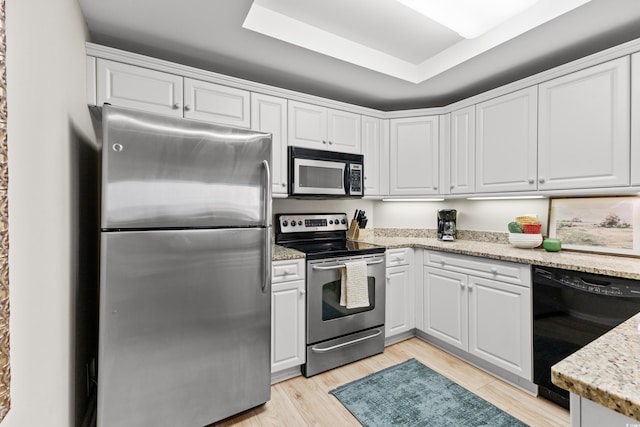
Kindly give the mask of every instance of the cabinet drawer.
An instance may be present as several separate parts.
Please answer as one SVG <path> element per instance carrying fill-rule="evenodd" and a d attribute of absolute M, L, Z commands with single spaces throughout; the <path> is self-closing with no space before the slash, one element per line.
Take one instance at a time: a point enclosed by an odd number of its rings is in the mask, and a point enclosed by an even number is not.
<path fill-rule="evenodd" d="M 497 280 L 527 287 L 531 287 L 531 274 L 529 265 L 503 261 L 471 256 L 432 251 L 424 251 L 423 260 L 424 265 L 476 276 Z"/>
<path fill-rule="evenodd" d="M 305 263 L 305 259 L 295 259 L 297 260 L 275 261 L 272 265 L 272 283 L 278 283 L 296 280 L 304 279 L 305 275 L 304 267 Z"/>
<path fill-rule="evenodd" d="M 392 249 L 386 251 L 386 266 L 389 267 L 404 265 L 408 265 L 411 263 L 413 255 L 413 248 L 400 248 L 398 249 Z"/>

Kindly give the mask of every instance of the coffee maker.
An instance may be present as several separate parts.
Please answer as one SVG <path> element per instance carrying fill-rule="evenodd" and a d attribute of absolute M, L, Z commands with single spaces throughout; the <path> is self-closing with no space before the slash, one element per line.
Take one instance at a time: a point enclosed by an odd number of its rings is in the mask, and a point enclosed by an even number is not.
<path fill-rule="evenodd" d="M 447 241 L 455 241 L 456 237 L 456 221 L 457 211 L 454 209 L 443 209 L 438 211 L 437 218 L 438 222 L 437 233 L 438 240 Z"/>

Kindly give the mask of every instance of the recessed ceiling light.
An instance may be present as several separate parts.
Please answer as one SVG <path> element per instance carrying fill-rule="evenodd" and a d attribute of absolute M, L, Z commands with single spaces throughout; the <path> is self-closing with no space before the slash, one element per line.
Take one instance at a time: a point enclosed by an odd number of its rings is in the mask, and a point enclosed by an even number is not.
<path fill-rule="evenodd" d="M 472 39 L 483 34 L 514 16 L 529 8 L 539 0 L 457 0 L 396 0 L 399 2 L 460 34 L 463 38 Z"/>

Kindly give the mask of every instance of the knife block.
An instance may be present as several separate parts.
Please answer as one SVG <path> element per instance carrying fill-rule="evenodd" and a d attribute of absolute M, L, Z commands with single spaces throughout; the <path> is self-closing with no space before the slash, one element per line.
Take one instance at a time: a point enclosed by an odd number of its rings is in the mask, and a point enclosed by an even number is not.
<path fill-rule="evenodd" d="M 358 224 L 355 220 L 352 220 L 350 224 L 349 228 L 347 232 L 347 240 L 351 240 L 353 241 L 358 240 L 359 236 L 359 232 L 360 230 Z"/>

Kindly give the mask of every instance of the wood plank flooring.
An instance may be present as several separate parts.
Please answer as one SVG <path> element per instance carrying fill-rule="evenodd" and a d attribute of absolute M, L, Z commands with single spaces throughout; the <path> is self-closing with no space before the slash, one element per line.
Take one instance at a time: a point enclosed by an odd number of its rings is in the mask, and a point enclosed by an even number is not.
<path fill-rule="evenodd" d="M 527 424 L 533 427 L 566 427 L 570 424 L 568 411 L 541 398 L 537 398 L 480 370 L 417 338 L 412 338 L 385 348 L 384 353 L 308 378 L 301 376 L 275 384 L 271 388 L 271 400 L 264 405 L 231 418 L 215 424 L 216 427 L 238 426 L 245 427 L 290 426 L 359 426 L 360 424 L 338 400 L 328 392 L 338 386 L 409 359 L 414 358 Z"/>

